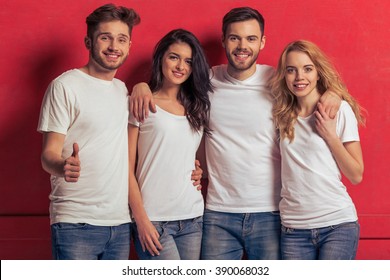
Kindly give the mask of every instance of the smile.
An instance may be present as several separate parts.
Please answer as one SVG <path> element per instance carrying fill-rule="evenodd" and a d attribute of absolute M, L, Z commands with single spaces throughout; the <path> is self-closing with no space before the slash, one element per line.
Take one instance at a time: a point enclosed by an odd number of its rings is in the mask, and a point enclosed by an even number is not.
<path fill-rule="evenodd" d="M 298 89 L 304 89 L 309 85 L 307 84 L 294 84 L 293 86 Z"/>
<path fill-rule="evenodd" d="M 180 78 L 184 76 L 184 74 L 180 72 L 174 71 L 173 70 L 173 75 L 178 78 Z"/>
<path fill-rule="evenodd" d="M 115 60 L 119 58 L 120 56 L 121 55 L 117 54 L 107 53 L 109 54 L 105 53 L 104 54 L 107 58 L 111 60 Z"/>

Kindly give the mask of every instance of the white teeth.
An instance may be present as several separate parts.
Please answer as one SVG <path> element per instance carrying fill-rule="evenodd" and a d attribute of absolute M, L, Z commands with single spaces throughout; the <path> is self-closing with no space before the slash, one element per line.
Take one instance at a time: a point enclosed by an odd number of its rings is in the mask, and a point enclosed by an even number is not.
<path fill-rule="evenodd" d="M 295 85 L 295 87 L 300 88 L 305 88 L 307 86 L 305 85 Z"/>

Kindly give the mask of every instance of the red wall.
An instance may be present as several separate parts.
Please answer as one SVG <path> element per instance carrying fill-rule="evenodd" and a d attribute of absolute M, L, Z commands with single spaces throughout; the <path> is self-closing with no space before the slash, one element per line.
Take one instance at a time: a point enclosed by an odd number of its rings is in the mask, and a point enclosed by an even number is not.
<path fill-rule="evenodd" d="M 367 127 L 360 130 L 366 168 L 363 182 L 357 186 L 347 185 L 357 207 L 362 228 L 358 259 L 390 259 L 390 181 L 388 173 L 390 106 L 389 102 L 390 52 L 389 36 L 390 22 L 388 15 L 390 2 L 383 0 L 330 0 L 326 1 L 314 0 L 291 1 L 287 0 L 254 0 L 250 1 L 216 0 L 177 1 L 169 0 L 114 1 L 119 5 L 126 5 L 135 8 L 141 16 L 142 22 L 133 31 L 133 44 L 128 62 L 118 73 L 118 77 L 126 81 L 130 89 L 134 83 L 147 79 L 152 49 L 157 40 L 171 29 L 180 27 L 188 29 L 197 35 L 205 48 L 211 64 L 225 63 L 225 59 L 220 40 L 221 21 L 224 14 L 233 7 L 247 5 L 258 9 L 265 17 L 267 42 L 264 51 L 260 54 L 259 63 L 275 65 L 279 54 L 287 43 L 295 39 L 308 39 L 314 41 L 332 57 L 352 93 L 369 112 Z M 83 45 L 83 38 L 85 34 L 85 17 L 98 6 L 107 2 L 98 0 L 36 1 L 15 0 L 1 2 L 0 17 L 1 34 L 0 41 L 0 173 L 0 259 L 50 259 L 50 243 L 48 213 L 49 176 L 41 168 L 40 162 L 41 136 L 36 129 L 42 97 L 49 82 L 64 71 L 81 66 L 86 63 L 88 54 Z"/>

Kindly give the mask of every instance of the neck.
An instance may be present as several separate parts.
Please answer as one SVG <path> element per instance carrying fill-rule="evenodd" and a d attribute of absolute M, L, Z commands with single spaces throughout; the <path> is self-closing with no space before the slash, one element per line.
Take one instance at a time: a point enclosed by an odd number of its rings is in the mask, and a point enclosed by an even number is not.
<path fill-rule="evenodd" d="M 318 92 L 317 94 L 305 96 L 305 97 L 298 98 L 298 104 L 299 116 L 304 117 L 306 117 L 310 115 L 315 111 L 321 95 Z"/>
<path fill-rule="evenodd" d="M 111 81 L 113 80 L 116 74 L 117 70 L 110 70 L 104 69 L 101 67 L 90 61 L 89 61 L 87 65 L 83 66 L 80 70 L 93 77 L 104 80 Z"/>
<path fill-rule="evenodd" d="M 253 75 L 256 71 L 256 64 L 254 64 L 248 69 L 243 70 L 237 69 L 231 65 L 229 63 L 227 67 L 227 72 L 229 75 L 237 80 L 241 81 L 245 80 Z"/>
<path fill-rule="evenodd" d="M 175 85 L 169 86 L 163 85 L 163 87 L 155 93 L 158 97 L 166 99 L 175 100 L 176 100 L 180 90 L 180 85 Z"/>

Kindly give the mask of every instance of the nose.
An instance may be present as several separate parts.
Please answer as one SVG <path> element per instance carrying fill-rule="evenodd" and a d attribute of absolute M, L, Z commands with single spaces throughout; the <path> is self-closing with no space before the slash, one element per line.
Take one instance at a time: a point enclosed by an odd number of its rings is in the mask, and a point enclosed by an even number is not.
<path fill-rule="evenodd" d="M 184 68 L 184 61 L 182 60 L 178 60 L 178 62 L 176 66 L 176 69 L 179 70 L 183 70 Z"/>
<path fill-rule="evenodd" d="M 113 39 L 114 40 L 111 40 L 108 48 L 111 50 L 117 50 L 117 41 Z"/>
<path fill-rule="evenodd" d="M 297 70 L 296 73 L 295 80 L 301 80 L 303 78 L 302 73 L 300 70 Z"/>
<path fill-rule="evenodd" d="M 238 45 L 238 49 L 245 49 L 247 48 L 247 44 L 246 40 L 242 39 L 240 39 Z"/>

